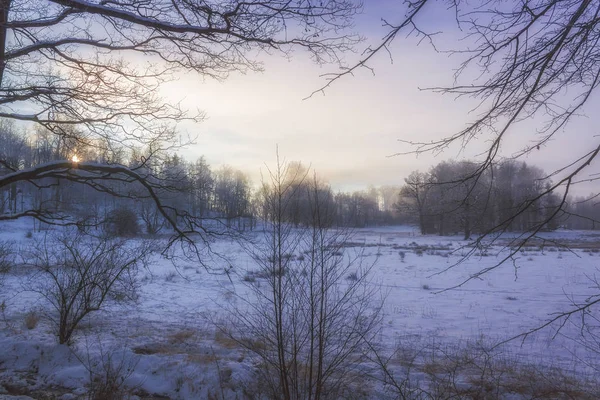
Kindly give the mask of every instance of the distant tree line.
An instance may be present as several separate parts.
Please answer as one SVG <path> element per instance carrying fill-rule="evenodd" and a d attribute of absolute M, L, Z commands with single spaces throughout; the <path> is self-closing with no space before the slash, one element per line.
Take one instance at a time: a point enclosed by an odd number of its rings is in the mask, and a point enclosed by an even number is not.
<path fill-rule="evenodd" d="M 149 147 L 144 149 L 123 147 L 118 149 L 98 141 L 82 145 L 83 140 L 76 132 L 72 133 L 73 140 L 54 135 L 40 127 L 32 133 L 26 133 L 16 128 L 14 124 L 0 120 L 0 159 L 7 161 L 0 166 L 0 176 L 58 160 L 70 160 L 76 155 L 81 161 L 124 165 L 134 170 L 157 188 L 156 192 L 169 215 L 183 225 L 192 223 L 202 225 L 203 221 L 215 220 L 237 229 L 253 229 L 257 218 L 264 218 L 264 188 L 253 184 L 247 174 L 228 166 L 212 168 L 202 156 L 192 163 L 167 150 Z M 136 214 L 143 231 L 154 235 L 166 227 L 165 219 L 139 182 L 125 178 L 108 180 L 92 187 L 59 179 L 49 175 L 38 182 L 19 182 L 0 189 L 0 216 L 20 215 L 23 210 L 51 210 L 54 216 L 63 215 L 75 223 L 97 226 L 110 219 L 115 210 L 128 209 Z M 382 187 L 349 193 L 335 192 L 325 182 L 319 182 L 319 193 L 333 202 L 331 224 L 337 226 L 361 227 L 399 222 L 396 206 L 400 187 Z M 285 221 L 297 226 L 309 226 L 312 220 L 310 199 L 309 170 L 300 162 L 289 163 L 294 181 L 290 183 L 291 190 L 286 195 L 290 204 L 286 209 Z M 126 219 L 126 214 L 118 213 L 113 216 L 120 220 Z M 189 229 L 197 229 L 203 226 L 188 226 Z"/>
<path fill-rule="evenodd" d="M 580 198 L 567 197 L 563 204 L 561 195 L 556 193 L 544 194 L 551 186 L 551 181 L 546 173 L 537 167 L 513 160 L 506 160 L 495 165 L 481 174 L 477 169 L 479 164 L 469 161 L 445 161 L 439 163 L 426 172 L 414 171 L 405 179 L 400 191 L 400 199 L 396 205 L 400 220 L 405 223 L 413 223 L 418 225 L 422 233 L 443 235 L 462 233 L 466 239 L 474 233 L 483 233 L 493 231 L 510 231 L 525 232 L 540 226 L 542 230 L 554 230 L 561 226 L 572 229 L 600 229 L 600 208 L 593 200 L 595 196 Z"/>
<path fill-rule="evenodd" d="M 557 194 L 538 196 L 550 187 L 551 182 L 540 168 L 512 160 L 497 164 L 483 174 L 476 173 L 477 163 L 469 161 L 443 161 L 425 172 L 414 171 L 405 179 L 403 186 L 388 186 L 352 192 L 334 192 L 328 184 L 318 179 L 300 162 L 288 162 L 289 189 L 285 194 L 287 202 L 285 220 L 296 226 L 311 225 L 315 182 L 319 196 L 330 204 L 328 220 L 332 226 L 359 227 L 405 223 L 418 225 L 422 233 L 443 235 L 461 233 L 466 237 L 491 230 L 526 231 L 543 221 L 543 229 L 552 230 L 562 226 L 572 229 L 600 229 L 600 207 L 595 196 L 571 197 L 561 206 L 561 197 Z M 247 174 L 228 166 L 212 168 L 202 156 L 192 163 L 164 149 L 154 148 L 115 148 L 99 141 L 85 143 L 75 130 L 70 137 L 58 137 L 39 127 L 32 133 L 27 134 L 8 122 L 0 120 L 0 156 L 4 162 L 0 166 L 0 176 L 58 160 L 69 160 L 75 155 L 88 162 L 124 165 L 135 170 L 158 188 L 157 194 L 171 216 L 183 224 L 199 224 L 188 229 L 202 228 L 203 221 L 218 220 L 230 227 L 253 229 L 258 218 L 265 220 L 264 187 L 253 184 Z M 165 226 L 165 219 L 139 182 L 126 179 L 114 179 L 91 187 L 59 179 L 50 174 L 40 181 L 15 183 L 0 190 L 0 215 L 19 215 L 24 210 L 49 209 L 77 222 L 96 226 L 109 219 L 114 210 L 126 208 L 134 211 L 144 232 L 152 234 L 160 232 Z"/>
<path fill-rule="evenodd" d="M 591 194 L 587 196 L 578 196 L 571 199 L 569 203 L 569 213 L 563 219 L 561 224 L 570 229 L 587 230 L 600 230 L 600 199 L 597 194 Z"/>

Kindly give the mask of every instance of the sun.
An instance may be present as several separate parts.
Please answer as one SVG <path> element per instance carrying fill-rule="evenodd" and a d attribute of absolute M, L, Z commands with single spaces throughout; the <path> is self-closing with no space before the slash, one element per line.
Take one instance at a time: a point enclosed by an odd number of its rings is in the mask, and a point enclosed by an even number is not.
<path fill-rule="evenodd" d="M 78 163 L 80 160 L 78 156 L 77 155 L 73 155 L 72 160 L 73 163 Z"/>

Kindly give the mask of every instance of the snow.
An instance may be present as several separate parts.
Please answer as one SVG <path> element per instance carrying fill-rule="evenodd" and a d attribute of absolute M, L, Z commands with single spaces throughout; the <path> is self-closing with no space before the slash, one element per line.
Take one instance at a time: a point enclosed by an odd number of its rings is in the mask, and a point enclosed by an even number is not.
<path fill-rule="evenodd" d="M 107 356 L 129 371 L 124 384 L 150 394 L 182 399 L 205 398 L 218 392 L 233 397 L 248 378 L 254 364 L 252 358 L 241 350 L 218 340 L 210 318 L 226 318 L 222 305 L 232 300 L 233 293 L 244 294 L 243 276 L 257 267 L 237 242 L 223 237 L 212 242 L 212 250 L 226 258 L 215 257 L 213 262 L 217 264 L 211 274 L 198 264 L 190 261 L 174 265 L 156 253 L 150 268 L 141 273 L 140 298 L 135 304 L 123 305 L 109 304 L 105 310 L 94 313 L 85 319 L 72 347 L 56 345 L 50 322 L 43 317 L 36 328 L 28 331 L 23 324 L 25 313 L 37 309 L 42 315 L 48 306 L 38 294 L 32 292 L 23 284 L 30 275 L 25 268 L 14 270 L 5 276 L 0 291 L 0 301 L 5 303 L 4 321 L 0 321 L 0 383 L 35 377 L 33 387 L 60 386 L 77 395 L 89 382 L 89 368 L 100 365 Z M 445 290 L 462 282 L 481 269 L 494 265 L 510 251 L 500 245 L 462 261 L 469 244 L 459 236 L 441 237 L 420 235 L 415 228 L 406 226 L 357 229 L 348 251 L 362 251 L 365 262 L 376 261 L 372 279 L 386 297 L 382 343 L 392 346 L 399 341 L 432 341 L 451 344 L 480 339 L 493 343 L 524 333 L 547 321 L 554 313 L 569 310 L 574 302 L 581 303 L 598 292 L 590 280 L 597 271 L 599 254 L 587 249 L 598 242 L 598 234 L 591 232 L 565 231 L 542 233 L 541 238 L 587 245 L 568 252 L 548 245 L 544 248 L 530 247 L 518 253 L 515 259 L 455 289 Z M 505 351 L 522 361 L 560 367 L 577 374 L 591 373 L 599 364 L 598 355 L 581 345 L 579 319 L 573 318 L 556 336 L 556 324 L 526 338 L 505 344 Z M 11 240 L 23 250 L 43 237 L 44 233 L 33 233 L 33 238 L 25 238 L 32 225 L 29 220 L 4 222 L 0 227 L 0 240 Z M 233 266 L 232 274 L 219 273 L 229 265 Z M 424 248 L 420 255 L 416 248 Z"/>

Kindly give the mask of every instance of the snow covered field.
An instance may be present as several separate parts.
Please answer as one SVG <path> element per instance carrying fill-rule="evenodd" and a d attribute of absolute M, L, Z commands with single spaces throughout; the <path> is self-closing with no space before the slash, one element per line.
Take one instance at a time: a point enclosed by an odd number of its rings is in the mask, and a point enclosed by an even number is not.
<path fill-rule="evenodd" d="M 121 365 L 128 385 L 136 388 L 140 397 L 192 399 L 230 397 L 241 394 L 253 367 L 252 357 L 214 330 L 209 318 L 227 318 L 220 305 L 235 299 L 235 294 L 245 290 L 242 280 L 247 273 L 256 269 L 254 262 L 234 240 L 222 238 L 211 244 L 214 252 L 226 258 L 215 258 L 215 266 L 211 274 L 195 262 L 179 260 L 177 266 L 155 254 L 151 266 L 140 274 L 140 297 L 135 304 L 122 305 L 110 304 L 85 320 L 72 348 L 57 345 L 51 324 L 43 315 L 48 306 L 40 295 L 29 290 L 31 272 L 26 268 L 17 266 L 4 276 L 0 292 L 0 302 L 4 301 L 0 338 L 0 392 L 18 393 L 42 388 L 58 398 L 73 399 L 83 395 L 92 370 L 108 358 Z M 391 349 L 399 343 L 440 343 L 455 344 L 478 341 L 492 344 L 538 327 L 555 313 L 568 310 L 600 291 L 593 283 L 600 258 L 600 237 L 597 233 L 564 231 L 541 234 L 542 238 L 517 253 L 513 260 L 455 289 L 444 291 L 461 283 L 480 270 L 494 265 L 508 254 L 506 237 L 486 252 L 478 252 L 455 266 L 470 249 L 461 237 L 420 236 L 412 226 L 358 229 L 346 251 L 361 251 L 366 262 L 376 261 L 372 279 L 386 297 L 381 342 Z M 525 339 L 512 341 L 502 347 L 503 351 L 524 362 L 558 367 L 575 374 L 592 374 L 600 364 L 599 347 L 586 347 L 588 336 L 581 336 L 581 316 L 573 316 L 556 335 L 557 323 Z M 43 233 L 34 233 L 32 238 L 25 238 L 30 226 L 24 220 L 0 225 L 0 240 L 12 240 L 22 250 L 43 239 Z M 32 310 L 43 317 L 34 329 L 26 329 L 24 319 Z M 570 244 L 570 251 L 551 244 L 555 240 Z M 230 265 L 229 273 L 222 272 Z"/>

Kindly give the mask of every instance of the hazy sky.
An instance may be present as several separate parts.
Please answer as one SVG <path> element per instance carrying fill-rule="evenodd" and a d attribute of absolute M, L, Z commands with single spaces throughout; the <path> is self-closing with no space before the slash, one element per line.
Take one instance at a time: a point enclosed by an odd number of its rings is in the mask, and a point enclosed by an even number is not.
<path fill-rule="evenodd" d="M 194 74 L 185 75 L 165 89 L 166 96 L 181 99 L 185 108 L 205 110 L 208 119 L 200 124 L 182 126 L 189 134 L 198 136 L 195 144 L 181 153 L 191 161 L 203 154 L 212 166 L 227 164 L 245 171 L 257 182 L 260 178 L 261 168 L 274 163 L 277 144 L 281 157 L 309 164 L 335 188 L 344 190 L 365 188 L 369 185 L 400 185 L 407 174 L 416 169 L 425 170 L 434 163 L 448 159 L 472 157 L 484 148 L 485 140 L 473 144 L 462 154 L 456 147 L 434 158 L 430 155 L 388 156 L 411 149 L 397 140 L 420 141 L 444 137 L 463 127 L 471 117 L 468 113 L 475 103 L 420 90 L 419 88 L 452 84 L 454 68 L 461 59 L 436 52 L 426 42 L 417 47 L 418 38 L 398 37 L 391 48 L 393 64 L 385 53 L 381 53 L 373 63 L 375 75 L 365 69 L 336 83 L 322 95 L 318 94 L 307 100 L 302 100 L 326 81 L 319 75 L 335 70 L 334 66 L 318 66 L 311 63 L 306 54 L 298 53 L 289 61 L 279 56 L 264 57 L 264 73 L 234 74 L 224 81 L 203 80 Z M 581 119 L 568 127 L 561 140 L 555 140 L 543 149 L 524 160 L 540 166 L 549 172 L 570 160 L 599 138 L 594 137 L 594 129 L 600 125 L 593 111 L 590 117 Z M 365 13 L 357 22 L 356 30 L 367 36 L 369 42 L 375 42 L 386 33 L 381 21 L 382 16 L 401 15 L 401 2 L 383 0 L 369 1 L 365 4 Z M 460 34 L 441 10 L 426 21 L 428 25 L 447 33 L 436 41 L 441 48 L 455 48 L 465 43 L 458 41 Z M 504 154 L 508 155 L 533 138 L 535 123 L 525 124 L 510 133 Z M 348 54 L 348 63 L 358 56 Z M 586 110 L 600 104 L 595 100 Z"/>

